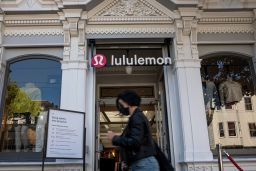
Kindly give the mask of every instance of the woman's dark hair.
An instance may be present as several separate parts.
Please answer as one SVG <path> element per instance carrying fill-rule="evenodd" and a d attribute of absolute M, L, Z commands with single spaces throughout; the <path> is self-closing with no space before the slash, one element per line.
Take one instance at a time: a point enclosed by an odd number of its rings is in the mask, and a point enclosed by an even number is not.
<path fill-rule="evenodd" d="M 135 92 L 131 90 L 127 90 L 123 92 L 118 95 L 116 102 L 118 104 L 119 99 L 120 99 L 127 103 L 128 105 L 133 106 L 140 106 L 141 102 L 141 99 L 139 95 Z"/>

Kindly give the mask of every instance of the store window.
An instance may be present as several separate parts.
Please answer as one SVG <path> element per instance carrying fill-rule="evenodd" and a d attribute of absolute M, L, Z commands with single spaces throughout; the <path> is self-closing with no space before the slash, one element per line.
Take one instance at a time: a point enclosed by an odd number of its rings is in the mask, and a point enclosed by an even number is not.
<path fill-rule="evenodd" d="M 61 74 L 61 65 L 59 61 L 54 60 L 42 57 L 43 58 L 32 58 L 16 61 L 9 63 L 7 71 L 8 72 L 6 80 L 6 84 L 4 92 L 5 95 L 3 107 L 1 110 L 1 116 L 2 120 L 1 131 L 0 148 L 1 152 L 41 152 L 43 147 L 44 141 L 45 126 L 47 121 L 47 112 L 49 108 L 59 108 L 60 104 Z"/>
<path fill-rule="evenodd" d="M 255 87 L 255 72 L 252 59 L 244 56 L 225 55 L 221 56 L 209 56 L 202 59 L 201 66 L 201 73 L 203 92 L 206 115 L 209 134 L 209 140 L 211 149 L 215 152 L 216 144 L 221 143 L 223 148 L 230 149 L 232 154 L 236 155 L 243 154 L 247 154 L 245 150 L 249 148 L 256 151 L 256 139 L 251 136 L 248 136 L 248 123 L 256 123 L 256 113 L 253 108 L 256 104 Z M 250 134 L 253 135 L 253 125 L 250 125 Z M 227 136 L 225 136 L 224 125 L 227 125 Z M 243 149 L 241 150 L 235 150 L 237 149 Z M 213 136 L 218 135 L 220 136 Z"/>
<path fill-rule="evenodd" d="M 249 123 L 249 128 L 250 136 L 252 137 L 256 137 L 256 123 Z"/>

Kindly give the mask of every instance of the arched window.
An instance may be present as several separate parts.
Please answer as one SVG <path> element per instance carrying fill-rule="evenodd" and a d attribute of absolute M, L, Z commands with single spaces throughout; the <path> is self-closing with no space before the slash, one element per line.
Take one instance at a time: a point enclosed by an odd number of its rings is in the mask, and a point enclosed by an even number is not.
<path fill-rule="evenodd" d="M 2 119 L 0 148 L 1 152 L 41 152 L 43 147 L 45 126 L 47 119 L 47 110 L 50 108 L 59 108 L 60 104 L 61 82 L 61 65 L 58 59 L 41 56 L 31 57 L 27 58 L 24 58 L 14 61 L 9 62 L 6 72 L 7 72 L 5 87 L 4 92 L 3 107 L 1 110 L 1 119 Z"/>
<path fill-rule="evenodd" d="M 233 154 L 239 154 L 240 149 L 247 150 L 249 154 L 256 150 L 256 107 L 255 84 L 255 73 L 251 58 L 237 56 L 223 55 L 221 56 L 215 56 L 202 59 L 201 67 L 201 71 L 203 90 L 206 113 L 209 135 L 211 149 L 215 149 L 217 143 L 221 143 L 224 148 L 233 150 Z M 248 150 L 248 148 L 253 149 L 255 150 Z"/>

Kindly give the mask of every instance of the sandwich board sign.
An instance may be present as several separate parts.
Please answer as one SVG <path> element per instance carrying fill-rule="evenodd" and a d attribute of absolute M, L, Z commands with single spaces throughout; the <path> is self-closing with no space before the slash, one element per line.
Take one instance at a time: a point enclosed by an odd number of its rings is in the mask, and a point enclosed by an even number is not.
<path fill-rule="evenodd" d="M 65 110 L 53 109 L 49 109 L 48 116 L 48 122 L 46 134 L 46 141 L 44 150 L 43 165 L 45 158 L 66 159 L 83 159 L 85 162 L 85 113 L 81 112 Z"/>

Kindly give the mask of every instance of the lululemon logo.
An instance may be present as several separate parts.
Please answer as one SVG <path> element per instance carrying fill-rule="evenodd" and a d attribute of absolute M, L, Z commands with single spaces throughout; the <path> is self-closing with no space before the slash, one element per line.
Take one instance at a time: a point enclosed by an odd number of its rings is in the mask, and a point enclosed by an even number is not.
<path fill-rule="evenodd" d="M 100 54 L 95 54 L 97 55 L 93 56 L 91 63 L 93 67 L 94 66 L 96 68 L 101 68 L 105 66 L 107 62 L 106 57 L 104 55 Z"/>

